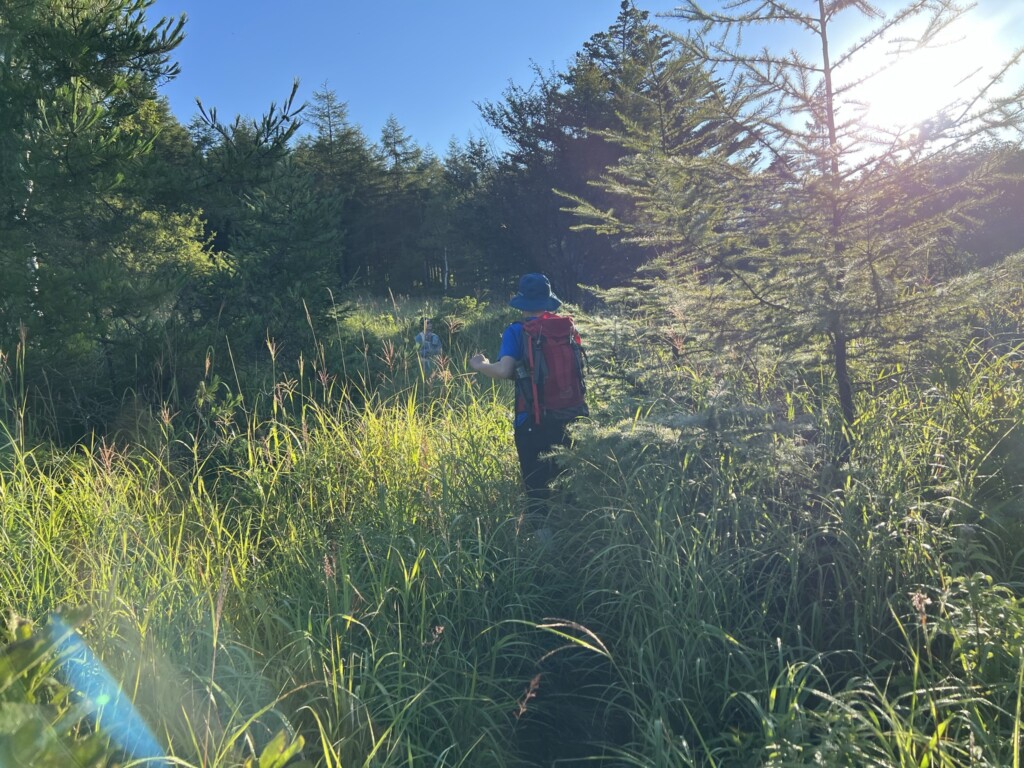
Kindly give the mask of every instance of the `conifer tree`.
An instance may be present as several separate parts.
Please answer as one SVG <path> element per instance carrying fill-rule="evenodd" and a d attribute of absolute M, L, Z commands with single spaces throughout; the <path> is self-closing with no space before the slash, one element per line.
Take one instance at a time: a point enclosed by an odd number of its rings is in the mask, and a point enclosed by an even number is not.
<path fill-rule="evenodd" d="M 648 249 L 636 242 L 624 243 L 577 228 L 566 199 L 587 198 L 600 209 L 623 204 L 627 198 L 599 191 L 592 184 L 627 153 L 617 137 L 631 125 L 651 126 L 661 121 L 660 111 L 674 98 L 676 111 L 683 113 L 694 105 L 689 83 L 695 76 L 704 88 L 709 83 L 675 51 L 671 41 L 632 0 L 623 0 L 617 17 L 608 29 L 592 36 L 563 72 L 547 72 L 535 67 L 535 81 L 530 87 L 511 85 L 501 102 L 482 105 L 483 118 L 506 137 L 511 147 L 502 159 L 501 197 L 506 201 L 511 240 L 507 254 L 521 269 L 542 269 L 553 274 L 569 298 L 574 298 L 576 283 L 613 283 L 629 275 L 649 257 Z"/>
<path fill-rule="evenodd" d="M 429 260 L 425 238 L 429 231 L 428 210 L 440 179 L 440 163 L 432 152 L 419 147 L 393 114 L 385 121 L 376 150 L 382 169 L 380 184 L 369 224 L 371 237 L 367 250 L 367 267 L 372 285 L 380 291 L 388 287 L 403 290 L 425 285 L 429 279 Z"/>
<path fill-rule="evenodd" d="M 90 376 L 109 388 L 131 376 L 136 342 L 153 325 L 167 318 L 185 273 L 202 264 L 202 243 L 194 213 L 181 205 L 166 216 L 150 185 L 125 181 L 137 173 L 170 117 L 156 99 L 156 85 L 178 72 L 169 55 L 182 39 L 184 19 L 146 20 L 152 0 L 111 0 L 87 3 L 25 0 L 0 4 L 0 286 L 0 349 L 11 350 L 24 327 L 34 364 L 31 375 L 46 376 L 55 410 L 85 395 Z M 101 409 L 94 404 L 77 408 L 84 414 Z"/>
<path fill-rule="evenodd" d="M 452 138 L 443 161 L 442 222 L 434 227 L 434 262 L 440 283 L 446 291 L 452 286 L 462 292 L 489 285 L 508 286 L 506 258 L 497 238 L 501 231 L 494 191 L 496 172 L 495 159 L 487 143 L 482 139 L 469 138 L 464 146 Z"/>
<path fill-rule="evenodd" d="M 591 221 L 614 230 L 618 227 L 664 251 L 672 291 L 690 318 L 696 317 L 724 343 L 753 345 L 759 338 L 783 347 L 827 351 L 842 417 L 847 425 L 856 420 L 852 356 L 888 349 L 938 327 L 949 304 L 940 301 L 936 282 L 950 273 L 939 268 L 959 230 L 970 222 L 970 208 L 987 201 L 994 166 L 986 161 L 960 165 L 969 173 L 948 173 L 986 134 L 1004 138 L 1021 124 L 1021 88 L 1005 86 L 1021 53 L 993 68 L 970 95 L 954 99 L 930 119 L 905 127 L 873 124 L 860 96 L 875 75 L 872 69 L 939 42 L 944 32 L 955 31 L 966 10 L 950 0 L 915 0 L 887 17 L 866 0 L 815 0 L 796 4 L 773 0 L 737 0 L 721 10 L 707 10 L 690 0 L 673 13 L 697 27 L 685 43 L 692 55 L 708 66 L 729 86 L 722 98 L 704 102 L 707 116 L 740 126 L 751 143 L 699 154 L 680 152 L 645 130 L 629 130 L 622 139 L 633 151 L 605 180 L 605 186 L 634 200 L 627 217 L 589 210 Z M 750 48 L 745 42 L 760 28 L 796 47 L 786 51 Z M 843 30 L 865 20 L 875 22 L 869 33 L 840 47 Z"/>
<path fill-rule="evenodd" d="M 51 0 L 28 0 L 0 6 L 0 238 L 3 242 L 0 265 L 3 271 L 5 335 L 43 311 L 60 308 L 65 296 L 51 307 L 39 281 L 61 283 L 68 269 L 80 270 L 83 265 L 62 262 L 77 249 L 68 247 L 69 230 L 94 225 L 97 217 L 104 220 L 103 209 L 93 210 L 107 196 L 114 194 L 125 173 L 127 164 L 147 151 L 154 135 L 131 130 L 129 125 L 140 101 L 154 96 L 156 82 L 175 76 L 177 69 L 168 56 L 182 38 L 182 22 L 164 19 L 147 28 L 143 12 L 153 1 L 133 0 L 95 4 L 79 9 Z M 94 239 L 96 234 L 81 232 L 82 240 Z"/>
<path fill-rule="evenodd" d="M 325 85 L 315 92 L 308 108 L 309 121 L 314 129 L 314 135 L 301 138 L 295 152 L 295 159 L 311 177 L 312 188 L 320 199 L 331 206 L 318 225 L 323 231 L 333 255 L 335 277 L 330 286 L 335 290 L 366 277 L 368 266 L 366 258 L 371 219 L 382 182 L 383 167 L 362 131 L 350 123 L 346 104 L 340 100 L 336 92 Z"/>

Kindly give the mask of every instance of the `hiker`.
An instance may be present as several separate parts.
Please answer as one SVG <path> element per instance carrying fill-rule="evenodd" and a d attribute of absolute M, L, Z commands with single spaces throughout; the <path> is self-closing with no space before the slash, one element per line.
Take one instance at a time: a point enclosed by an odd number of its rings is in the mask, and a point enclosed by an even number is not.
<path fill-rule="evenodd" d="M 442 342 L 438 335 L 432 332 L 432 321 L 428 318 L 422 318 L 422 331 L 416 334 L 415 341 L 418 348 L 419 359 L 424 375 L 428 375 L 432 372 L 436 359 L 442 352 Z"/>
<path fill-rule="evenodd" d="M 475 371 L 493 379 L 516 379 L 516 397 L 514 423 L 514 437 L 528 503 L 527 519 L 535 527 L 543 526 L 551 491 L 550 485 L 559 472 L 553 457 L 543 455 L 556 446 L 569 444 L 567 425 L 589 412 L 585 403 L 580 339 L 571 317 L 552 314 L 563 303 L 552 291 L 548 278 L 539 272 L 521 277 L 518 293 L 509 301 L 510 306 L 522 311 L 523 319 L 510 324 L 504 331 L 497 360 L 491 363 L 485 355 L 479 353 L 470 358 L 469 365 Z M 566 398 L 561 394 L 572 391 Z"/>

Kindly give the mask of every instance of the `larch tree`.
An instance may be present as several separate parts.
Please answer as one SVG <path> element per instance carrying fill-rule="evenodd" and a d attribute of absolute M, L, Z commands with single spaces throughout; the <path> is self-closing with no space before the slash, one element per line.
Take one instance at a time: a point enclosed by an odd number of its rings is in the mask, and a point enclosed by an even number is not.
<path fill-rule="evenodd" d="M 819 349 L 827 355 L 844 424 L 851 425 L 857 416 L 851 360 L 857 355 L 892 348 L 941 325 L 943 313 L 954 305 L 938 288 L 953 274 L 943 262 L 960 232 L 971 224 L 971 212 L 990 198 L 1000 168 L 992 162 L 962 162 L 986 137 L 1019 142 L 1024 90 L 1011 81 L 1020 52 L 978 74 L 973 90 L 952 92 L 946 102 L 906 125 L 880 124 L 870 112 L 871 86 L 890 66 L 936 46 L 958 31 L 969 9 L 951 0 L 914 0 L 888 16 L 867 0 L 732 0 L 711 11 L 689 0 L 670 14 L 693 25 L 684 45 L 725 86 L 720 97 L 702 102 L 709 122 L 725 121 L 738 127 L 749 144 L 724 144 L 710 152 L 681 152 L 648 131 L 631 130 L 621 136 L 632 152 L 605 178 L 605 186 L 634 200 L 628 216 L 582 210 L 599 226 L 622 229 L 662 251 L 668 291 L 722 343 L 748 345 L 767 340 L 778 348 Z M 750 43 L 760 35 L 770 43 L 761 49 Z M 849 451 L 846 436 L 838 449 L 841 458 Z"/>

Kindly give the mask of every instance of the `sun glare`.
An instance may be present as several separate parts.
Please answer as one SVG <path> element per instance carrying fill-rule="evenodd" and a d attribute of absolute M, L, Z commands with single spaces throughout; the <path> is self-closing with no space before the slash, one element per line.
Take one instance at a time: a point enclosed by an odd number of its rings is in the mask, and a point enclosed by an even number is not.
<path fill-rule="evenodd" d="M 864 98 L 869 122 L 896 127 L 904 127 L 916 124 L 930 117 L 961 95 L 965 89 L 962 81 L 966 74 L 962 69 L 963 58 L 958 55 L 952 56 L 933 50 L 915 52 L 878 75 L 875 81 L 866 86 Z"/>
<path fill-rule="evenodd" d="M 945 108 L 972 97 L 983 82 L 984 76 L 989 75 L 1010 56 L 1009 46 L 1001 44 L 997 22 L 966 19 L 959 24 L 937 45 L 896 56 L 889 50 L 876 52 L 872 67 L 877 72 L 856 88 L 854 98 L 862 104 L 864 120 L 873 125 L 896 130 L 912 127 L 936 115 Z"/>

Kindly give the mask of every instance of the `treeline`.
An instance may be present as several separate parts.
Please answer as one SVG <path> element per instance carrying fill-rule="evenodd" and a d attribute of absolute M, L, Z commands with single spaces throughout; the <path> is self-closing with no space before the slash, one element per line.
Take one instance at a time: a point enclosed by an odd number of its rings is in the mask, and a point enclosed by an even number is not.
<path fill-rule="evenodd" d="M 184 127 L 171 114 L 158 86 L 178 73 L 173 51 L 188 31 L 183 19 L 148 20 L 149 0 L 120 0 L 88 5 L 32 0 L 0 8 L 0 144 L 3 182 L 0 191 L 0 338 L 7 393 L 22 406 L 40 392 L 49 423 L 72 424 L 71 432 L 104 426 L 129 394 L 157 403 L 182 396 L 210 365 L 244 370 L 265 354 L 268 339 L 294 358 L 341 315 L 352 292 L 463 296 L 506 291 L 520 272 L 545 270 L 568 300 L 585 300 L 581 286 L 620 287 L 651 265 L 658 280 L 645 299 L 660 313 L 700 316 L 699 335 L 720 345 L 749 337 L 798 348 L 824 332 L 831 355 L 846 358 L 863 339 L 890 345 L 893 316 L 923 305 L 918 287 L 960 277 L 1022 246 L 1017 222 L 1024 157 L 1015 145 L 951 138 L 946 125 L 876 150 L 857 175 L 841 169 L 830 147 L 861 153 L 865 147 L 835 134 L 834 110 L 817 90 L 803 93 L 795 111 L 814 118 L 807 128 L 785 127 L 763 109 L 777 84 L 754 78 L 761 88 L 714 78 L 702 37 L 681 40 L 660 29 L 629 0 L 606 31 L 595 33 L 561 71 L 536 70 L 532 84 L 510 86 L 499 101 L 481 104 L 482 116 L 506 142 L 499 152 L 480 139 L 449 143 L 443 157 L 420 147 L 393 118 L 374 142 L 347 118 L 344 97 L 324 87 L 306 104 L 296 104 L 297 89 L 257 119 L 223 120 L 211 106 Z M 972 114 L 990 132 L 1006 125 Z M 944 150 L 927 152 L 925 137 Z"/>
<path fill-rule="evenodd" d="M 164 400 L 196 380 L 212 348 L 226 361 L 226 338 L 239 367 L 264 351 L 269 336 L 295 357 L 319 327 L 337 316 L 351 292 L 474 295 L 508 288 L 522 271 L 545 270 L 568 298 L 578 299 L 577 284 L 622 279 L 644 258 L 645 249 L 574 229 L 556 188 L 580 194 L 623 150 L 595 131 L 621 124 L 622 102 L 639 71 L 671 57 L 667 41 L 630 2 L 609 31 L 594 36 L 564 73 L 541 72 L 531 87 L 512 86 L 502 102 L 482 106 L 485 118 L 508 139 L 509 150 L 497 153 L 481 140 L 451 143 L 442 157 L 420 147 L 393 118 L 374 142 L 348 120 L 344 100 L 328 88 L 315 91 L 309 104 L 296 103 L 296 90 L 257 119 L 224 120 L 211 106 L 183 126 L 171 114 L 158 86 L 178 73 L 173 51 L 188 31 L 183 19 L 149 20 L 146 0 L 128 0 L 85 6 L 39 0 L 3 6 L 0 139 L 3 143 L 2 216 L 0 220 L 0 344 L 11 372 L 19 356 L 27 360 L 19 387 L 44 393 L 55 420 L 102 427 L 128 391 Z"/>

